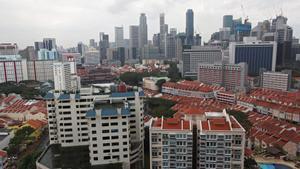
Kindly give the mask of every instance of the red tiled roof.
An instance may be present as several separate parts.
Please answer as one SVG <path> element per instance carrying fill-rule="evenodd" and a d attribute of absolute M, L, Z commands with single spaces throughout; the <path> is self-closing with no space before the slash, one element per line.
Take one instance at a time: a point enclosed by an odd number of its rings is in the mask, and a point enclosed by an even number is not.
<path fill-rule="evenodd" d="M 41 128 L 47 124 L 48 123 L 40 120 L 28 120 L 26 123 L 32 127 L 32 128 L 37 129 Z"/>
<path fill-rule="evenodd" d="M 167 130 L 191 130 L 190 125 L 190 121 L 183 120 L 174 118 L 158 118 L 153 120 L 152 127 L 155 127 Z"/>
<path fill-rule="evenodd" d="M 2 150 L 0 150 L 0 157 L 7 157 L 7 152 Z"/>

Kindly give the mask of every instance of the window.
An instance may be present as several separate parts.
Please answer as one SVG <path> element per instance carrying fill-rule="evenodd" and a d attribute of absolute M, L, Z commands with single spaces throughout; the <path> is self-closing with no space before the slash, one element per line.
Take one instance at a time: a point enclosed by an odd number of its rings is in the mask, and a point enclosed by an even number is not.
<path fill-rule="evenodd" d="M 122 138 L 127 138 L 127 135 L 123 135 Z"/>
<path fill-rule="evenodd" d="M 128 123 L 126 122 L 122 122 L 122 125 L 126 125 Z"/>
<path fill-rule="evenodd" d="M 102 123 L 102 126 L 109 126 L 109 123 Z"/>
<path fill-rule="evenodd" d="M 112 158 L 110 156 L 106 156 L 105 155 L 104 160 L 108 160 Z"/>
<path fill-rule="evenodd" d="M 93 151 L 93 154 L 97 154 L 99 152 L 97 151 Z"/>
<path fill-rule="evenodd" d="M 97 147 L 97 144 L 93 144 L 93 147 Z"/>
<path fill-rule="evenodd" d="M 122 156 L 125 158 L 128 158 L 128 155 L 126 154 Z"/>
<path fill-rule="evenodd" d="M 91 124 L 91 127 L 96 127 L 96 124 Z"/>
<path fill-rule="evenodd" d="M 93 137 L 92 140 L 95 141 L 98 139 L 95 137 Z"/>
<path fill-rule="evenodd" d="M 110 149 L 105 149 L 107 150 L 103 150 L 103 153 L 110 153 Z"/>
<path fill-rule="evenodd" d="M 109 133 L 109 130 L 102 130 L 102 133 Z"/>
<path fill-rule="evenodd" d="M 98 161 L 98 157 L 94 157 L 94 161 Z"/>
<path fill-rule="evenodd" d="M 96 134 L 96 131 L 92 131 L 92 134 Z"/>
<path fill-rule="evenodd" d="M 113 144 L 112 142 L 112 146 L 118 146 L 120 144 L 118 142 L 114 142 Z"/>
<path fill-rule="evenodd" d="M 104 140 L 109 140 L 109 136 L 107 136 L 105 137 L 101 138 Z"/>
<path fill-rule="evenodd" d="M 111 139 L 118 139 L 120 137 L 116 136 L 111 136 Z"/>
<path fill-rule="evenodd" d="M 127 142 L 123 142 L 123 145 L 127 145 Z"/>
<path fill-rule="evenodd" d="M 117 122 L 113 122 L 112 124 L 111 122 L 111 126 L 117 126 L 119 124 Z"/>
<path fill-rule="evenodd" d="M 123 148 L 123 150 L 125 153 L 128 149 L 127 148 Z"/>
<path fill-rule="evenodd" d="M 103 143 L 103 147 L 110 146 L 110 143 Z"/>
<path fill-rule="evenodd" d="M 119 152 L 119 149 L 112 149 L 112 152 Z"/>

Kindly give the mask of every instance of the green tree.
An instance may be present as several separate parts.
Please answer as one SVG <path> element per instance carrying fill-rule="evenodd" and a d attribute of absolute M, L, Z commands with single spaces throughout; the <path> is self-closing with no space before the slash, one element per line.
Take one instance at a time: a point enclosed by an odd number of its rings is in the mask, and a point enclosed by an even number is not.
<path fill-rule="evenodd" d="M 161 98 L 148 98 L 146 102 L 147 112 L 150 115 L 154 117 L 162 117 L 160 116 L 168 117 L 172 117 L 175 112 L 176 111 L 171 110 L 171 107 L 175 105 L 176 103 L 172 101 L 163 99 Z"/>
<path fill-rule="evenodd" d="M 24 127 L 22 127 L 22 128 L 16 131 L 15 135 L 10 141 L 8 150 L 8 154 L 11 155 L 17 154 L 19 152 L 19 148 L 22 143 L 28 139 L 29 139 L 30 133 L 31 135 L 34 131 L 34 129 L 32 127 L 28 126 Z"/>
<path fill-rule="evenodd" d="M 158 87 L 160 92 L 161 92 L 162 86 L 166 81 L 165 79 L 161 79 L 157 81 L 156 84 Z"/>
<path fill-rule="evenodd" d="M 41 152 L 39 151 L 37 152 L 35 152 L 27 155 L 23 158 L 21 160 L 19 164 L 18 169 L 36 169 L 36 161 L 39 156 L 40 156 Z"/>
<path fill-rule="evenodd" d="M 179 70 L 177 67 L 177 64 L 174 62 L 169 62 L 170 67 L 167 69 L 168 73 L 168 77 L 169 77 L 171 82 L 176 82 L 180 80 L 181 80 L 181 78 Z"/>
<path fill-rule="evenodd" d="M 227 113 L 230 115 L 234 116 L 239 123 L 241 124 L 246 131 L 247 132 L 249 131 L 252 126 L 251 122 L 248 119 L 248 115 L 246 113 L 234 110 L 227 110 Z"/>

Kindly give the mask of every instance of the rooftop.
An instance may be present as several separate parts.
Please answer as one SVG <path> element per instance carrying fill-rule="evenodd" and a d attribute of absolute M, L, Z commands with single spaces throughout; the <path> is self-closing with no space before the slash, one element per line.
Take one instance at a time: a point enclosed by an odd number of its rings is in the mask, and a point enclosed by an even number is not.
<path fill-rule="evenodd" d="M 158 128 L 164 130 L 186 130 L 190 131 L 192 130 L 191 126 L 191 122 L 190 121 L 174 118 L 162 118 L 164 117 L 160 118 L 153 119 L 151 126 L 153 128 Z"/>

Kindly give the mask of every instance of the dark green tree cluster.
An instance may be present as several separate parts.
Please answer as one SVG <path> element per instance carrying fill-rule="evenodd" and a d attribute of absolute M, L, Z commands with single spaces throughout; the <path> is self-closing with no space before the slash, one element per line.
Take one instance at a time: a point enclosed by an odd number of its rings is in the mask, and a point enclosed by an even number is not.
<path fill-rule="evenodd" d="M 176 103 L 172 101 L 163 99 L 161 98 L 148 98 L 146 102 L 146 110 L 148 114 L 154 117 L 159 117 L 163 116 L 169 118 L 167 117 L 172 117 L 174 113 L 176 113 L 175 111 L 171 110 L 171 107 L 175 105 Z"/>
<path fill-rule="evenodd" d="M 144 77 L 148 77 L 152 76 L 157 77 L 161 77 L 166 76 L 166 74 L 162 72 L 145 72 L 141 73 L 133 72 L 127 72 L 125 73 L 124 73 L 119 77 L 121 81 L 125 82 L 127 85 L 136 86 L 140 86 L 142 84 L 142 80 Z"/>
<path fill-rule="evenodd" d="M 34 88 L 32 82 L 22 82 L 18 83 L 14 82 L 7 82 L 5 83 L 1 83 L 0 86 L 0 94 L 7 94 L 5 95 L 12 93 L 20 94 L 23 98 L 27 99 L 31 99 L 35 98 L 35 97 L 40 95 L 40 91 L 39 90 Z"/>
<path fill-rule="evenodd" d="M 234 110 L 227 110 L 227 113 L 230 115 L 234 116 L 236 119 L 243 127 L 246 131 L 247 132 L 249 131 L 252 126 L 252 124 L 248 119 L 248 115 L 246 113 Z"/>
<path fill-rule="evenodd" d="M 168 77 L 169 77 L 171 82 L 176 82 L 180 80 L 181 80 L 181 76 L 178 68 L 177 67 L 177 63 L 175 62 L 165 62 L 171 66 L 167 69 L 168 73 Z"/>
<path fill-rule="evenodd" d="M 165 79 L 161 79 L 157 81 L 156 84 L 158 86 L 159 90 L 160 93 L 162 89 L 162 85 L 167 81 Z"/>
<path fill-rule="evenodd" d="M 41 152 L 39 151 L 37 152 L 35 152 L 27 155 L 23 158 L 22 159 L 19 164 L 18 169 L 36 169 L 36 162 L 37 158 L 41 155 Z"/>
<path fill-rule="evenodd" d="M 10 156 L 19 153 L 20 147 L 20 145 L 30 138 L 29 136 L 34 132 L 34 129 L 32 127 L 28 126 L 27 126 L 25 127 L 24 127 L 16 131 L 15 136 L 11 139 L 9 144 L 8 153 Z"/>

